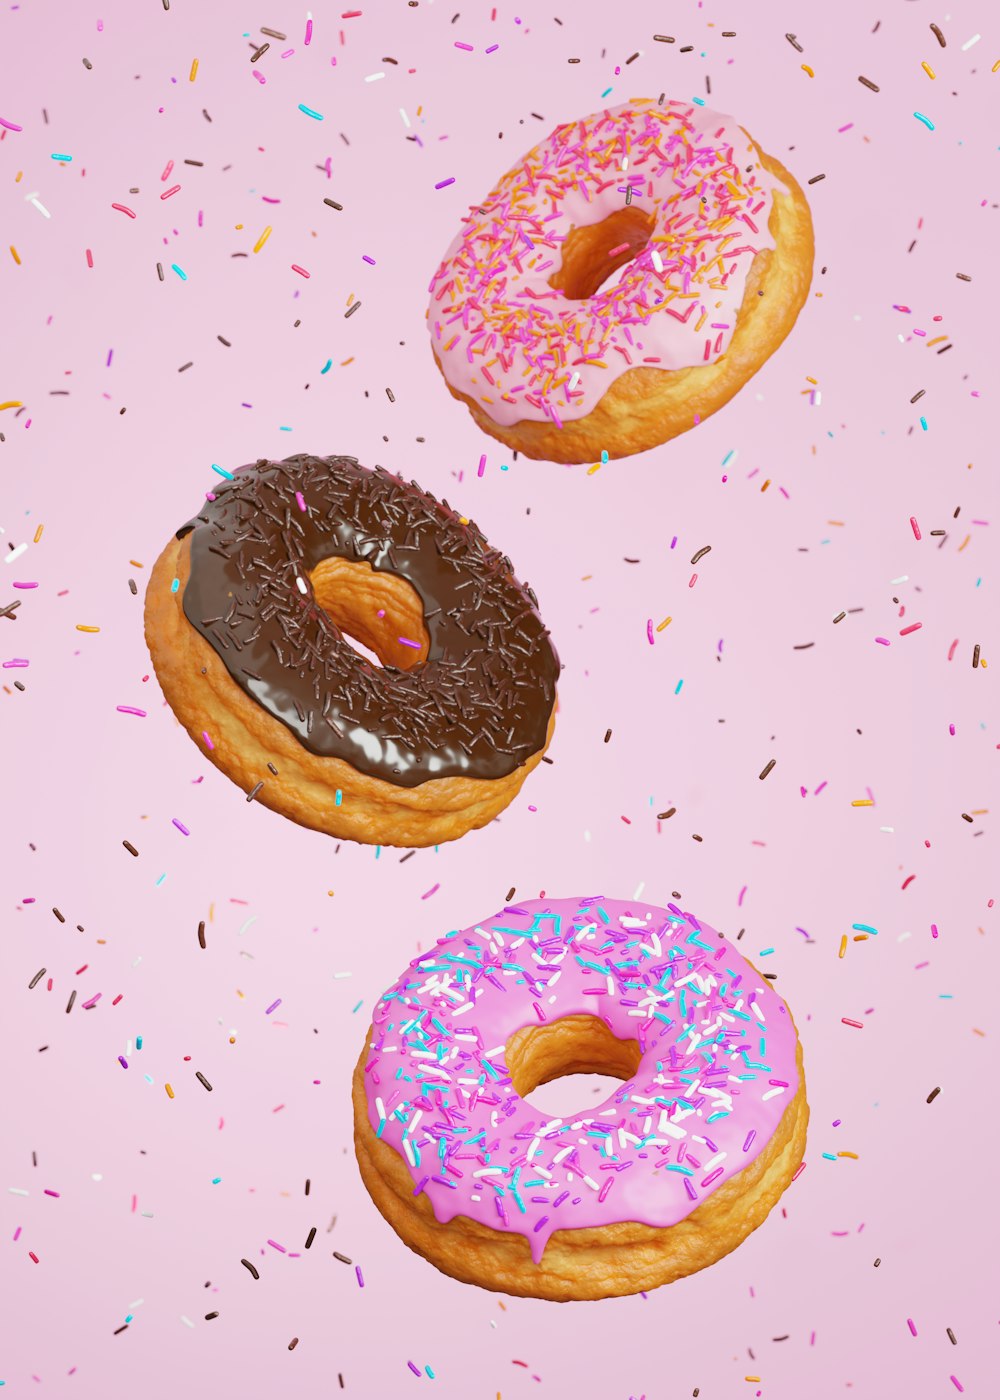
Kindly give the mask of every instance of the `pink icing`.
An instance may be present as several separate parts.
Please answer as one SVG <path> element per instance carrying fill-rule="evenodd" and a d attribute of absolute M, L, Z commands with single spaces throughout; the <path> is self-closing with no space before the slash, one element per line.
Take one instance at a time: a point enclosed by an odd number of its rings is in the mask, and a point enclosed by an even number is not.
<path fill-rule="evenodd" d="M 525 902 L 461 932 L 452 932 L 416 960 L 377 1004 L 365 1075 L 371 1128 L 406 1161 L 417 1193 L 424 1190 L 439 1222 L 461 1215 L 527 1237 L 537 1264 L 553 1231 L 631 1221 L 667 1228 L 685 1217 L 715 1189 L 754 1160 L 767 1143 L 798 1086 L 795 1027 L 783 1001 L 721 935 L 680 909 L 598 898 Z M 636 1075 L 578 1117 L 551 1119 L 515 1093 L 505 1066 L 506 1040 L 524 1026 L 581 1014 L 600 1016 L 618 1038 L 638 1040 L 643 1055 Z"/>
<path fill-rule="evenodd" d="M 669 370 L 716 361 L 728 347 L 755 252 L 775 246 L 768 229 L 773 189 L 782 187 L 765 170 L 748 136 L 733 119 L 692 103 L 635 101 L 559 127 L 500 180 L 481 206 L 473 207 L 430 283 L 429 326 L 448 383 L 482 405 L 493 421 L 507 426 L 523 420 L 564 422 L 588 415 L 613 382 L 630 368 L 646 366 Z M 628 199 L 633 206 L 655 217 L 650 243 L 623 269 L 616 285 L 606 285 L 590 298 L 573 301 L 547 283 L 561 265 L 561 245 L 572 228 L 600 223 Z"/>

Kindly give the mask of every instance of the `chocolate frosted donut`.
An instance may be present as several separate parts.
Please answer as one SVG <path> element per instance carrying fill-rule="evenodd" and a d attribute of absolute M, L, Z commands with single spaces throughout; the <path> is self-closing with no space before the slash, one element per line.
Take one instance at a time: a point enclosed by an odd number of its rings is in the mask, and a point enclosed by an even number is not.
<path fill-rule="evenodd" d="M 263 803 L 319 831 L 382 844 L 426 845 L 456 837 L 488 821 L 508 804 L 546 747 L 552 729 L 558 661 L 531 591 L 514 578 L 510 561 L 489 546 L 477 528 L 446 505 L 380 468 L 370 472 L 353 458 L 300 456 L 242 468 L 210 496 L 203 511 L 178 530 L 153 569 L 146 601 L 146 634 L 159 680 L 176 715 L 218 766 Z M 381 667 L 354 650 L 348 636 L 377 654 Z"/>

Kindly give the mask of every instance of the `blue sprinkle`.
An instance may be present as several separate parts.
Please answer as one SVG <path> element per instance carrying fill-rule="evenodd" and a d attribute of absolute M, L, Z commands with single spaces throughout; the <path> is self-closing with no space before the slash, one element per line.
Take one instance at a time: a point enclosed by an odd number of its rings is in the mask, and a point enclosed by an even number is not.
<path fill-rule="evenodd" d="M 216 464 L 212 464 L 212 470 L 221 476 L 228 480 L 235 480 L 234 476 L 225 469 Z"/>
<path fill-rule="evenodd" d="M 328 359 L 328 360 L 322 369 L 320 374 L 325 374 L 329 371 L 332 366 L 332 359 Z"/>
<path fill-rule="evenodd" d="M 355 1014 L 360 1008 L 363 1004 L 363 1000 L 359 1000 L 357 1004 L 352 1008 L 352 1014 Z"/>
<path fill-rule="evenodd" d="M 335 796 L 335 804 L 338 808 L 342 803 L 342 791 L 337 788 Z"/>
<path fill-rule="evenodd" d="M 675 695 L 679 695 L 679 694 L 684 683 L 683 679 L 679 680 L 675 689 Z"/>
<path fill-rule="evenodd" d="M 179 276 L 182 281 L 186 281 L 188 280 L 186 272 L 181 267 L 174 262 L 171 266 L 173 271 Z"/>
<path fill-rule="evenodd" d="M 601 95 L 602 99 L 606 97 L 613 91 L 612 87 L 607 88 Z"/>
<path fill-rule="evenodd" d="M 914 117 L 932 131 L 935 129 L 934 123 L 927 117 L 925 115 L 918 112 L 914 112 Z"/>
<path fill-rule="evenodd" d="M 221 1177 L 217 1177 L 212 1179 L 212 1184 L 220 1184 L 221 1180 L 222 1180 Z"/>
<path fill-rule="evenodd" d="M 856 923 L 851 926 L 856 931 L 866 932 L 873 935 L 878 935 L 878 930 L 874 927 L 858 923 Z"/>
<path fill-rule="evenodd" d="M 704 100 L 697 97 L 693 97 L 692 100 L 695 103 L 703 107 L 705 106 Z"/>
<path fill-rule="evenodd" d="M 73 158 L 71 155 L 65 154 L 58 154 L 54 153 L 50 156 L 53 160 L 63 162 L 71 162 Z"/>
<path fill-rule="evenodd" d="M 298 109 L 306 115 L 316 120 L 320 121 L 324 120 L 323 115 L 309 108 L 305 105 L 301 103 L 298 105 Z"/>
<path fill-rule="evenodd" d="M 831 1153 L 825 1152 L 821 1154 L 823 1158 L 828 1160 L 835 1161 L 837 1160 L 836 1155 Z"/>
<path fill-rule="evenodd" d="M 179 578 L 174 578 L 171 584 L 171 592 L 176 593 L 179 588 Z"/>
<path fill-rule="evenodd" d="M 925 417 L 921 416 L 919 421 L 923 430 L 927 432 L 927 422 Z"/>

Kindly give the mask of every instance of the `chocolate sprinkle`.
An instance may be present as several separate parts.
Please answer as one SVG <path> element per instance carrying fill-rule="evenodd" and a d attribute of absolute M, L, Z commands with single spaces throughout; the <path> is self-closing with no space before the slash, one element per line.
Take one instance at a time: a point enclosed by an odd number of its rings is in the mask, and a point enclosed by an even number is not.
<path fill-rule="evenodd" d="M 674 815 L 676 811 L 676 807 L 672 807 L 657 815 L 657 820 L 664 820 L 668 819 Z"/>
<path fill-rule="evenodd" d="M 42 967 L 34 976 L 28 985 L 29 991 L 33 989 L 45 974 L 46 968 Z"/>
<path fill-rule="evenodd" d="M 941 1093 L 940 1086 L 933 1089 L 927 1097 L 926 1102 L 929 1104 Z"/>
<path fill-rule="evenodd" d="M 353 1261 L 348 1257 L 343 1255 L 336 1251 L 333 1251 L 333 1257 L 347 1265 L 351 1265 Z"/>
<path fill-rule="evenodd" d="M 313 1242 L 317 1232 L 315 1227 L 311 1227 L 305 1243 L 305 1249 L 309 1249 Z"/>
<path fill-rule="evenodd" d="M 929 27 L 943 49 L 946 47 L 946 39 L 938 25 L 932 22 Z"/>
<path fill-rule="evenodd" d="M 200 1071 L 196 1071 L 196 1077 L 205 1088 L 207 1091 L 211 1092 L 213 1086 L 209 1083 L 205 1077 Z"/>
<path fill-rule="evenodd" d="M 122 841 L 123 846 L 132 856 L 137 857 L 139 853 L 135 847 L 127 840 Z"/>
<path fill-rule="evenodd" d="M 773 769 L 776 763 L 776 760 L 772 758 L 767 763 L 759 775 L 759 780 L 764 780 Z"/>
<path fill-rule="evenodd" d="M 351 458 L 300 456 L 242 469 L 215 490 L 215 500 L 176 533 L 190 536 L 190 575 L 183 594 L 184 615 L 219 657 L 234 682 L 318 756 L 341 758 L 363 773 L 409 788 L 434 778 L 460 775 L 490 779 L 511 774 L 543 746 L 553 705 L 559 664 L 532 593 L 513 576 L 511 561 L 489 546 L 477 527 L 446 505 L 382 469 L 370 472 Z M 422 601 L 429 646 L 426 659 L 407 671 L 391 664 L 378 668 L 351 647 L 332 618 L 317 605 L 309 579 L 312 571 L 326 558 L 341 558 L 400 576 L 410 582 Z M 297 491 L 310 503 L 306 514 L 295 503 Z"/>
<path fill-rule="evenodd" d="M 878 86 L 865 76 L 859 76 L 858 81 L 872 91 L 878 93 L 880 90 Z"/>
<path fill-rule="evenodd" d="M 206 949 L 205 929 L 205 925 L 204 921 L 200 921 L 198 927 L 198 939 L 199 945 L 202 949 Z"/>
<path fill-rule="evenodd" d="M 254 1265 L 247 1259 L 243 1258 L 240 1262 L 249 1272 L 255 1280 L 259 1280 L 260 1276 L 258 1271 Z"/>

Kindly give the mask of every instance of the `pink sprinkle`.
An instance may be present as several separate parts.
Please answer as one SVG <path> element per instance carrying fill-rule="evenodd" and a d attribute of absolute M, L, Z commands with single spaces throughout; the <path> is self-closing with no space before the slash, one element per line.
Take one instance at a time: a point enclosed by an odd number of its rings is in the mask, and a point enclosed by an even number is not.
<path fill-rule="evenodd" d="M 266 1243 L 282 1253 L 288 1253 L 285 1247 L 269 1238 Z"/>
<path fill-rule="evenodd" d="M 841 1018 L 843 1024 L 856 1028 L 863 1028 L 863 1023 L 847 1018 Z"/>
<path fill-rule="evenodd" d="M 19 1238 L 22 1232 L 22 1227 L 18 1226 L 15 1231 L 13 1237 L 13 1241 L 16 1242 Z"/>
<path fill-rule="evenodd" d="M 875 639 L 876 643 L 887 646 L 891 645 L 890 640 L 882 637 L 876 637 Z"/>
<path fill-rule="evenodd" d="M 191 835 L 189 829 L 182 823 L 177 818 L 172 819 L 172 823 L 183 835 L 187 836 Z"/>
<path fill-rule="evenodd" d="M 29 1257 L 37 1264 L 39 1261 L 38 1257 L 33 1251 L 29 1251 Z M 958 1387 L 961 1389 L 961 1386 Z"/>
<path fill-rule="evenodd" d="M 613 257 L 629 248 L 628 241 L 612 248 L 607 255 L 609 258 Z"/>
<path fill-rule="evenodd" d="M 307 279 L 311 277 L 310 273 L 299 265 L 293 264 L 291 266 L 293 271 L 297 272 L 300 275 Z"/>
<path fill-rule="evenodd" d="M 93 268 L 94 264 L 93 256 L 91 251 L 88 247 L 86 250 L 86 258 L 88 267 Z"/>
<path fill-rule="evenodd" d="M 546 1018 L 543 1010 L 539 1003 L 536 1000 L 533 1004 L 533 1008 L 540 1022 L 545 1022 Z"/>
<path fill-rule="evenodd" d="M 174 168 L 174 162 L 171 158 L 167 163 L 161 175 L 161 182 L 165 182 Z"/>
<path fill-rule="evenodd" d="M 486 454 L 482 454 L 479 461 L 477 476 L 481 478 L 484 474 L 486 462 Z"/>
<path fill-rule="evenodd" d="M 654 636 L 652 619 L 647 619 L 647 638 L 650 645 L 654 645 Z"/>
<path fill-rule="evenodd" d="M 964 1388 L 955 1375 L 951 1375 L 950 1379 L 958 1391 L 964 1393 Z"/>
<path fill-rule="evenodd" d="M 912 1319 L 907 1317 L 907 1325 L 910 1331 L 911 1335 L 915 1337 L 918 1335 L 917 1330 Z"/>
<path fill-rule="evenodd" d="M 209 735 L 204 730 L 202 736 L 209 750 L 214 750 L 215 746 Z"/>
<path fill-rule="evenodd" d="M 455 177 L 450 177 L 435 184 L 434 189 L 441 189 L 455 183 Z"/>
<path fill-rule="evenodd" d="M 39 586 L 37 582 L 15 582 L 11 585 L 17 589 L 28 590 L 36 588 Z"/>
<path fill-rule="evenodd" d="M 908 626 L 900 631 L 900 636 L 905 636 L 922 628 L 922 622 L 917 622 Z"/>
<path fill-rule="evenodd" d="M 297 503 L 301 511 L 305 512 L 307 508 L 304 497 L 301 492 L 297 491 L 295 494 Z"/>
<path fill-rule="evenodd" d="M 161 201 L 170 197 L 180 190 L 181 186 L 178 184 L 163 192 L 162 192 L 160 197 Z"/>
<path fill-rule="evenodd" d="M 146 712 L 144 710 L 133 707 L 120 705 L 116 707 L 118 712 L 134 715 L 140 717 L 146 717 Z"/>
<path fill-rule="evenodd" d="M 698 578 L 698 573 L 693 573 L 689 581 L 689 588 L 693 588 Z"/>
<path fill-rule="evenodd" d="M 407 646 L 414 649 L 420 649 L 421 645 L 420 643 L 400 636 L 398 639 L 399 644 Z"/>
<path fill-rule="evenodd" d="M 137 218 L 135 212 L 123 204 L 113 203 L 111 206 L 113 209 L 124 213 L 133 219 Z"/>
<path fill-rule="evenodd" d="M 920 529 L 917 521 L 915 517 L 911 516 L 910 519 L 911 528 L 915 537 L 918 542 L 922 538 Z"/>
<path fill-rule="evenodd" d="M 0 118 L 0 127 L 2 127 L 15 132 L 21 132 L 24 128 L 1 117 Z"/>
<path fill-rule="evenodd" d="M 458 49 L 470 52 L 474 52 L 473 46 L 466 43 L 456 41 L 454 45 Z"/>
<path fill-rule="evenodd" d="M 267 1009 L 266 1007 L 265 1015 L 270 1015 L 281 1003 L 281 997 L 272 1003 Z"/>
<path fill-rule="evenodd" d="M 51 1197 L 59 1198 L 60 1194 L 59 1192 L 46 1188 L 43 1193 Z"/>
<path fill-rule="evenodd" d="M 958 639 L 955 639 L 951 645 L 948 654 L 947 658 L 950 662 L 953 658 L 958 644 Z"/>
<path fill-rule="evenodd" d="M 932 923 L 931 928 L 932 937 L 936 939 L 939 935 L 937 925 Z"/>
<path fill-rule="evenodd" d="M 14 658 L 1 664 L 3 669 L 16 668 L 23 668 L 28 666 L 30 662 L 26 659 Z"/>
<path fill-rule="evenodd" d="M 436 883 L 431 889 L 421 896 L 422 900 L 425 900 L 435 893 L 440 887 L 440 883 Z"/>
<path fill-rule="evenodd" d="M 313 22 L 311 18 L 308 18 L 306 24 L 304 43 L 307 47 L 310 44 L 313 32 Z"/>

